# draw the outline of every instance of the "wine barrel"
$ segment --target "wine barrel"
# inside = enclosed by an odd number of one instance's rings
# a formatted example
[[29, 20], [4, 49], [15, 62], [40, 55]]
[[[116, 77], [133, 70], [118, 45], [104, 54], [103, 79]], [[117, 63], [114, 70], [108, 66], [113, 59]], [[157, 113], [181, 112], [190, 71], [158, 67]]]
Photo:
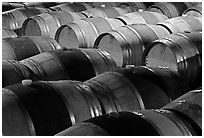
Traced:
[[7, 38], [3, 38], [2, 41], [2, 59], [5, 60], [21, 60], [38, 54], [46, 51], [50, 51], [61, 48], [57, 42], [53, 39], [49, 38], [35, 37], [29, 37], [24, 36], [24, 37]]
[[32, 16], [34, 16], [40, 14], [44, 12], [47, 12], [51, 10], [48, 9], [42, 8], [26, 7], [22, 8], [24, 7], [20, 8], [18, 8], [5, 12], [2, 13], [2, 27], [4, 28], [8, 28], [13, 30], [21, 28], [24, 21], [28, 18]]
[[34, 7], [47, 8], [58, 5], [60, 3], [58, 2], [24, 2], [24, 6], [25, 5], [28, 7]]
[[123, 112], [115, 113], [115, 112], [108, 114], [89, 119], [81, 123], [79, 123], [57, 134], [57, 136], [107, 136], [105, 135], [114, 136], [193, 136], [191, 135], [195, 133], [194, 132], [185, 120], [181, 120], [171, 112], [166, 113], [161, 112], [153, 110], [144, 110], [146, 111], [128, 112]]
[[179, 32], [192, 31], [201, 32], [202, 30], [202, 19], [201, 17], [185, 16], [180, 16], [182, 17], [177, 17], [170, 19], [164, 21], [157, 24], [158, 25], [162, 25], [160, 26], [164, 27], [169, 30], [170, 33], [174, 34]]
[[2, 109], [2, 128], [4, 135], [22, 135], [26, 135], [49, 136], [54, 135], [71, 126], [77, 123], [96, 116], [102, 115], [100, 106], [99, 102], [93, 92], [82, 84], [77, 82], [71, 81], [58, 81], [54, 82], [34, 82], [29, 85], [24, 85], [20, 84], [12, 85], [7, 87], [2, 90], [3, 94]]
[[202, 90], [200, 89], [198, 90], [194, 90], [187, 93], [175, 100], [171, 103], [164, 106], [162, 109], [169, 110], [173, 112], [175, 112], [179, 114], [185, 119], [189, 122], [194, 129], [196, 131], [197, 135], [201, 136], [202, 134]]
[[59, 27], [66, 24], [70, 23], [71, 21], [78, 20], [86, 17], [82, 14], [74, 12], [57, 11], [55, 12], [43, 13], [38, 15], [31, 18], [26, 19], [23, 24], [22, 27], [22, 36], [41, 36], [45, 37], [54, 38], [56, 32]]
[[147, 46], [149, 44], [153, 42], [153, 41], [170, 34], [166, 29], [162, 27], [157, 25], [141, 24], [135, 24], [131, 25], [128, 25], [120, 27], [119, 27], [115, 30], [111, 30], [98, 36], [94, 44], [94, 47], [97, 48], [104, 50], [110, 53], [110, 54], [116, 62], [117, 66], [122, 67], [126, 66], [127, 65], [142, 65], [142, 55], [144, 50]]
[[2, 12], [8, 11], [16, 8], [24, 7], [25, 5], [21, 3], [7, 2], [2, 2]]
[[17, 37], [17, 34], [12, 30], [8, 28], [2, 28], [2, 38], [15, 37]]
[[95, 8], [108, 7], [116, 7], [121, 3], [119, 2], [85, 2], [88, 4], [92, 7]]
[[103, 17], [104, 18], [117, 18], [115, 17], [120, 16], [128, 13], [129, 12], [125, 10], [125, 9], [117, 7], [106, 7], [102, 8], [95, 8], [89, 9], [85, 11], [80, 12], [89, 18]]
[[179, 33], [170, 35], [155, 41], [145, 49], [143, 56], [144, 56], [143, 62], [143, 66], [144, 65], [151, 67], [157, 67], [159, 66], [166, 67], [170, 68], [175, 71], [178, 71], [181, 75], [189, 84], [193, 89], [201, 86], [202, 79], [201, 75], [202, 71], [202, 49], [202, 34], [200, 33], [194, 32], [190, 32], [192, 33]]
[[191, 7], [184, 11], [183, 14], [187, 14], [185, 15], [190, 16], [202, 17], [202, 4], [198, 4], [200, 5], [197, 5], [193, 7]]
[[22, 64], [18, 61], [12, 60], [2, 60], [2, 87], [3, 87], [14, 84], [19, 83], [23, 80], [26, 79], [30, 78], [31, 74], [27, 68]]
[[147, 10], [149, 11], [161, 13], [165, 15], [169, 18], [171, 18], [181, 16], [184, 11], [188, 8], [185, 3], [181, 2], [160, 2], [156, 3], [148, 8]]
[[155, 4], [152, 2], [121, 2], [118, 6], [118, 7], [123, 8], [129, 11], [129, 12], [133, 12], [141, 10], [147, 10], [147, 9], [149, 6]]
[[124, 25], [121, 21], [109, 18], [86, 18], [88, 19], [83, 19], [71, 22], [70, 24], [61, 26], [57, 31], [55, 36], [55, 40], [63, 47], [72, 48], [93, 48], [94, 44], [94, 42], [99, 35], [110, 30], [115, 29], [120, 26]]
[[141, 11], [143, 12], [139, 11], [141, 12], [132, 12], [118, 17], [115, 19], [118, 19], [125, 23], [125, 25], [138, 24], [142, 23], [143, 24], [158, 24], [156, 23], [161, 22], [168, 19], [168, 17], [162, 14], [154, 12], [146, 11]]
[[76, 3], [65, 3], [50, 7], [50, 9], [55, 10], [53, 11], [58, 11], [73, 12], [79, 12], [84, 11], [88, 9], [89, 9], [93, 8], [88, 4], [84, 3], [80, 3], [74, 2]]
[[101, 50], [93, 49], [88, 50], [82, 49], [61, 49], [63, 50], [58, 50], [47, 52], [42, 53], [32, 57], [22, 60], [21, 63], [25, 65], [27, 67], [38, 76], [38, 80], [48, 80], [50, 81], [65, 80], [69, 79], [74, 80], [84, 81], [89, 79], [106, 71], [108, 71], [112, 70], [116, 68], [116, 64], [107, 52]]
[[148, 109], [156, 109], [160, 108], [164, 105], [177, 98], [189, 90], [189, 89], [183, 81], [183, 79], [177, 74], [167, 69], [159, 69], [143, 67], [136, 67], [133, 69], [128, 69], [120, 70], [116, 71], [106, 72], [91, 79], [84, 82], [86, 84], [94, 90], [100, 101], [106, 113], [124, 111], [132, 111]]

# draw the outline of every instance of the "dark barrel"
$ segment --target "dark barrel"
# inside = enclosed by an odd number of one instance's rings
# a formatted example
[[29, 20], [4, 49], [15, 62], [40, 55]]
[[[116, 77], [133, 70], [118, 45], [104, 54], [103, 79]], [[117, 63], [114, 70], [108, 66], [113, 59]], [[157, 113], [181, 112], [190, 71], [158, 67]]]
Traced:
[[202, 4], [200, 4], [189, 8], [182, 13], [185, 14], [189, 16], [203, 17], [202, 16]]
[[75, 3], [65, 3], [50, 7], [50, 9], [54, 10], [55, 11], [59, 11], [74, 12], [79, 12], [84, 11], [88, 9], [89, 9], [93, 8], [88, 4], [80, 2], [82, 3], [73, 2]]
[[95, 42], [94, 47], [97, 48], [104, 50], [110, 53], [110, 54], [116, 62], [117, 66], [122, 67], [126, 66], [127, 65], [142, 65], [142, 55], [145, 48], [155, 40], [170, 34], [166, 29], [162, 27], [157, 25], [141, 24], [134, 24], [132, 25], [128, 25], [120, 27], [119, 27], [115, 30], [111, 30], [98, 36]]
[[177, 98], [188, 91], [190, 89], [186, 85], [181, 77], [177, 74], [167, 69], [160, 68], [135, 67], [130, 69], [120, 69], [116, 71], [106, 72], [91, 79], [84, 82], [95, 91], [95, 93], [98, 97], [106, 113], [124, 111], [132, 111], [148, 109], [156, 109], [160, 108], [168, 103], [172, 100]]
[[2, 12], [8, 11], [16, 8], [22, 7], [26, 6], [22, 3], [12, 2], [2, 2]]
[[115, 29], [120, 26], [121, 26], [125, 25], [120, 21], [115, 19], [109, 18], [86, 18], [88, 19], [83, 19], [75, 21], [72, 22], [67, 25], [64, 25], [59, 28], [56, 33], [55, 39], [62, 47], [73, 48], [93, 48], [94, 44], [94, 42], [99, 35], [110, 30]]
[[17, 37], [17, 34], [12, 30], [8, 28], [2, 28], [2, 38], [15, 37]]
[[78, 20], [86, 17], [82, 14], [74, 12], [57, 11], [55, 12], [43, 13], [27, 19], [24, 22], [22, 26], [22, 35], [29, 36], [41, 36], [45, 37], [54, 38], [57, 30], [60, 26], [67, 24], [75, 20]]
[[19, 83], [23, 80], [26, 79], [30, 78], [31, 74], [27, 68], [18, 61], [12, 60], [7, 60], [9, 61], [3, 60], [2, 61], [2, 87], [3, 87], [14, 84]]
[[149, 11], [161, 13], [165, 15], [169, 18], [171, 18], [181, 16], [184, 11], [188, 8], [186, 4], [183, 2], [160, 2], [156, 3], [148, 8], [147, 10]]
[[53, 39], [49, 38], [37, 37], [29, 37], [24, 36], [24, 37], [7, 38], [3, 38], [2, 41], [2, 59], [5, 60], [21, 60], [38, 54], [46, 51], [50, 51], [61, 48], [57, 42]]
[[194, 129], [196, 131], [197, 135], [201, 136], [202, 134], [202, 89], [198, 89], [189, 92], [178, 98], [171, 103], [168, 104], [163, 107], [162, 108], [162, 109], [169, 110], [178, 114], [189, 122]]
[[126, 24], [126, 25], [137, 24], [158, 24], [156, 23], [164, 21], [168, 19], [168, 17], [160, 13], [153, 12], [149, 11], [141, 11], [137, 12], [133, 12], [125, 14], [116, 18], [116, 19], [120, 20]]
[[122, 8], [116, 7], [106, 7], [102, 8], [103, 7], [99, 8], [92, 8], [85, 11], [80, 12], [86, 16], [86, 17], [91, 18], [99, 17], [108, 18], [117, 18], [115, 17], [120, 16], [128, 13], [128, 11]]
[[186, 32], [192, 31], [201, 32], [202, 30], [202, 19], [201, 17], [197, 17], [184, 15], [183, 16], [172, 18], [158, 23], [157, 25], [159, 25], [167, 29], [170, 33], [174, 34], [180, 32], [184, 32], [188, 31]]
[[27, 67], [33, 72], [37, 75], [39, 80], [50, 80], [48, 81], [55, 80], [53, 81], [61, 80], [65, 80], [69, 79], [74, 80], [84, 81], [89, 79], [106, 71], [114, 70], [116, 68], [116, 64], [108, 53], [104, 51], [95, 49], [64, 49], [62, 50], [58, 50], [47, 52], [42, 53], [32, 57], [22, 60], [21, 63], [23, 64]]
[[93, 118], [87, 120], [82, 123], [79, 123], [57, 134], [57, 136], [107, 136], [105, 135], [114, 136], [191, 136], [194, 134], [194, 130], [192, 130], [192, 129], [185, 120], [181, 120], [171, 112], [169, 111], [164, 113], [159, 111], [151, 110], [142, 110], [144, 111], [126, 112], [121, 112], [117, 113], [113, 112], [109, 114], [104, 115]]
[[2, 27], [7, 28], [14, 30], [19, 29], [21, 28], [24, 21], [28, 18], [32, 16], [34, 16], [40, 14], [44, 12], [47, 12], [51, 10], [43, 8], [26, 7], [21, 7], [23, 8], [18, 8], [5, 12], [2, 13]]
[[47, 8], [58, 5], [60, 3], [58, 2], [24, 2], [24, 5], [28, 7], [36, 7]]
[[58, 81], [56, 82], [36, 82], [29, 84], [25, 85], [19, 84], [9, 86], [3, 89], [2, 106], [2, 126], [3, 134], [9, 136], [35, 135], [40, 136], [49, 136], [54, 135], [71, 126], [77, 123], [96, 116], [102, 115], [101, 108], [96, 96], [94, 95], [92, 91], [79, 82], [69, 81]]
[[158, 67], [158, 66], [171, 68], [171, 69], [180, 73], [183, 78], [187, 81], [192, 88], [193, 89], [201, 86], [202, 78], [202, 70], [202, 34], [197, 32], [192, 32], [190, 33], [179, 33], [170, 35], [155, 41], [150, 45], [148, 46], [144, 52], [143, 57], [143, 65], [145, 65], [151, 67]]

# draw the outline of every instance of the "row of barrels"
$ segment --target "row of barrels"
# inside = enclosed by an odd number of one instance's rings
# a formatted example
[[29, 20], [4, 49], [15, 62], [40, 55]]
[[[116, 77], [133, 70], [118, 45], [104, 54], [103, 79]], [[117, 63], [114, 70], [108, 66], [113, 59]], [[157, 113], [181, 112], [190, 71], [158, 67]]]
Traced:
[[[126, 10], [125, 8], [121, 7], [115, 7], [95, 8], [90, 7], [92, 6], [87, 6], [87, 4], [83, 3], [73, 3], [71, 4], [62, 4], [66, 10], [63, 9], [57, 10], [55, 12], [51, 10], [46, 8], [36, 7], [19, 8], [3, 13], [2, 22], [3, 28], [7, 28], [18, 31], [21, 30], [23, 23], [26, 19], [31, 17], [34, 16], [38, 15], [41, 17], [35, 17], [39, 20], [38, 18], [48, 18], [47, 20], [49, 19], [46, 14], [51, 14], [51, 15], [48, 16], [54, 16], [53, 19], [56, 15], [58, 17], [56, 17], [59, 21], [58, 21], [60, 25], [66, 24], [68, 23], [67, 21], [63, 23], [61, 20], [63, 20], [64, 19], [65, 21], [66, 17], [71, 16], [72, 18], [70, 20], [73, 20], [73, 15], [66, 15], [66, 13], [69, 14], [69, 12], [82, 12], [80, 13], [76, 13], [81, 17], [79, 18], [75, 18], [78, 19], [90, 17], [94, 17], [115, 18], [124, 14], [126, 14], [130, 12], [134, 12], [135, 10], [129, 11], [131, 10]], [[157, 12], [163, 14], [167, 17], [170, 18], [165, 12]], [[198, 6], [193, 8], [196, 9], [200, 9], [198, 8], [199, 6], [197, 5], [195, 6]], [[76, 9], [80, 9], [79, 11], [75, 10], [72, 10], [76, 8]], [[37, 23], [43, 22], [41, 21], [37, 21]], [[170, 3], [168, 3], [171, 5], [174, 5]], [[186, 4], [182, 3], [180, 3], [184, 5]], [[41, 16], [41, 13], [45, 13], [43, 14]], [[80, 8], [80, 7], [84, 7], [85, 8]], [[59, 11], [63, 11], [64, 12], [59, 12]], [[60, 20], [60, 19], [57, 18], [63, 18]], [[19, 34], [20, 35], [21, 35], [20, 31]], [[154, 10], [151, 11], [155, 12]], [[180, 16], [181, 14], [177, 15]], [[52, 15], [53, 12], [54, 15]], [[74, 18], [76, 16], [75, 14]], [[63, 15], [64, 17], [64, 18], [62, 17]]]
[[175, 99], [189, 91], [189, 89], [182, 77], [176, 72], [174, 72], [167, 68], [151, 68], [143, 66], [138, 67], [121, 69], [115, 71], [107, 72], [92, 78], [84, 82], [64, 80], [56, 81], [49, 81], [25, 82], [22, 84], [17, 84], [8, 86], [2, 89], [2, 118], [3, 126], [2, 130], [4, 135], [54, 135], [71, 126], [77, 123], [93, 117], [106, 114], [113, 112], [119, 112], [123, 111], [134, 112], [138, 110], [153, 109], [158, 109]]
[[180, 97], [171, 103], [165, 106], [158, 110], [144, 110], [132, 112], [112, 112], [112, 113], [93, 118], [87, 120], [77, 124], [57, 134], [57, 136], [195, 136], [202, 135], [202, 92], [201, 88], [197, 90], [191, 91], [184, 95]]
[[[150, 67], [158, 67], [158, 66], [171, 68], [173, 70], [179, 72], [192, 88], [199, 87], [202, 81], [201, 75], [202, 69], [202, 34], [198, 32], [191, 32], [171, 34], [159, 39], [158, 38], [167, 32], [166, 29], [163, 33], [156, 26], [146, 25], [135, 25], [134, 28], [138, 30], [139, 33], [135, 33], [137, 31], [132, 31], [130, 27], [124, 26], [121, 30], [113, 31], [102, 36], [98, 43], [99, 49], [78, 49], [78, 50], [62, 48], [52, 39], [45, 39], [32, 37], [10, 38], [3, 39], [3, 50], [2, 54], [4, 59], [11, 60], [18, 60], [21, 62], [15, 61], [10, 62], [6, 61], [3, 61], [3, 86], [8, 86], [6, 85], [17, 83], [24, 79], [29, 79], [36, 80], [31, 77], [22, 77], [25, 75], [17, 75], [21, 72], [21, 68], [12, 65], [11, 63], [24, 64], [20, 66], [25, 66], [30, 69], [28, 70], [38, 76], [38, 80], [69, 79], [66, 74], [73, 74], [73, 71], [69, 72], [67, 68], [76, 67], [74, 74], [79, 75], [81, 67], [92, 66], [87, 62], [94, 62], [90, 63], [103, 71], [97, 71], [96, 75], [104, 72], [110, 70], [109, 65], [113, 70], [117, 67], [123, 67], [127, 65], [133, 65], [137, 66], [144, 65]], [[20, 76], [15, 80], [7, 79], [12, 69], [14, 76]], [[94, 77], [91, 74], [88, 78], [80, 79], [80, 81]], [[88, 67], [85, 73], [92, 71]], [[158, 33], [152, 30], [153, 26], [155, 30], [158, 29]], [[150, 31], [143, 31], [145, 27]], [[110, 62], [110, 64], [106, 65], [106, 61]], [[124, 33], [129, 34], [126, 38]], [[76, 77], [71, 77], [71, 79], [76, 79]], [[135, 37], [129, 33], [135, 34]], [[103, 68], [100, 68], [99, 62]], [[124, 27], [127, 31], [122, 30]], [[132, 36], [134, 38], [128, 37], [128, 36]], [[84, 56], [88, 53], [88, 56]]]

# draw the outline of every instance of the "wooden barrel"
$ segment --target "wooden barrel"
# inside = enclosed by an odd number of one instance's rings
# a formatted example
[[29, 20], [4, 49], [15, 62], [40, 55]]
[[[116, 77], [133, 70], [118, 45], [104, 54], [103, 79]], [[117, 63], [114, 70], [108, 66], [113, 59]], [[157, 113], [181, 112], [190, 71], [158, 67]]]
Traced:
[[91, 7], [96, 8], [109, 7], [116, 7], [121, 3], [119, 2], [84, 2], [90, 5]]
[[2, 87], [6, 87], [6, 86], [18, 83], [20, 83], [22, 80], [30, 78], [31, 74], [27, 68], [22, 64], [18, 61], [12, 60], [2, 60]]
[[98, 36], [95, 42], [94, 47], [97, 48], [104, 50], [110, 53], [110, 54], [116, 62], [117, 66], [122, 67], [123, 67], [127, 65], [142, 65], [142, 55], [144, 50], [147, 46], [148, 45], [159, 38], [163, 37], [170, 34], [166, 29], [162, 27], [157, 25], [141, 24], [136, 24], [132, 25], [128, 25], [120, 27], [119, 27], [115, 30], [111, 30]]
[[54, 38], [57, 30], [60, 26], [70, 23], [71, 21], [78, 20], [86, 17], [82, 14], [74, 12], [57, 11], [55, 12], [43, 13], [28, 19], [24, 21], [23, 25], [22, 26], [22, 35], [29, 36], [41, 36], [45, 37]]
[[50, 80], [48, 81], [55, 80], [65, 80], [69, 79], [74, 80], [84, 81], [89, 79], [106, 71], [114, 70], [116, 68], [116, 64], [107, 52], [101, 50], [93, 49], [88, 50], [82, 49], [64, 49], [62, 50], [57, 50], [49, 52], [45, 52], [21, 61], [21, 63], [28, 67], [29, 69], [37, 75], [39, 80]]
[[159, 2], [151, 6], [147, 9], [149, 11], [161, 13], [165, 15], [169, 18], [171, 18], [181, 16], [184, 11], [188, 8], [185, 3], [181, 2]]
[[24, 7], [25, 5], [21, 3], [7, 2], [2, 2], [2, 12], [8, 11], [16, 8]]
[[54, 135], [71, 126], [77, 123], [96, 116], [102, 115], [100, 106], [99, 102], [96, 97], [93, 93], [91, 89], [89, 89], [79, 82], [69, 81], [58, 81], [54, 82], [34, 82], [29, 85], [25, 85], [19, 84], [9, 86], [3, 89], [3, 93], [2, 110], [3, 115], [2, 116], [3, 123], [2, 128], [4, 135], [12, 135], [16, 136], [21, 135], [26, 135], [49, 136]]
[[139, 12], [132, 12], [118, 17], [115, 19], [118, 19], [125, 23], [125, 25], [136, 24], [141, 24], [139, 23], [146, 24], [158, 24], [156, 23], [164, 21], [168, 19], [168, 17], [163, 14], [154, 12], [146, 11], [143, 11]]
[[2, 28], [2, 38], [15, 37], [17, 37], [17, 34], [12, 30], [8, 28]]
[[147, 9], [149, 6], [155, 4], [152, 2], [122, 2], [117, 6], [123, 8], [129, 11], [130, 12], [134, 12], [140, 10], [147, 10]]
[[20, 8], [18, 8], [5, 12], [2, 13], [2, 27], [11, 29], [13, 30], [21, 28], [24, 21], [28, 18], [32, 16], [34, 16], [40, 14], [44, 12], [48, 12], [50, 10], [42, 8], [26, 7], [22, 8], [24, 7]]
[[79, 12], [84, 11], [88, 9], [89, 9], [93, 8], [88, 4], [84, 3], [80, 3], [74, 2], [76, 3], [66, 3], [60, 4], [49, 8], [55, 11], [59, 11], [72, 12]]
[[104, 18], [117, 18], [115, 17], [120, 16], [128, 13], [129, 12], [125, 10], [125, 9], [117, 7], [106, 7], [102, 8], [95, 8], [89, 9], [85, 11], [80, 12], [89, 18], [103, 17]]
[[112, 136], [191, 136], [195, 132], [190, 128], [192, 127], [185, 125], [188, 123], [184, 120], [179, 120], [176, 116], [171, 113], [165, 114], [158, 111], [152, 110], [144, 110], [146, 111], [128, 112], [123, 112], [115, 113], [115, 112], [108, 114], [89, 119], [85, 121], [82, 123], [77, 124], [69, 128], [58, 134], [56, 135], [59, 136], [102, 136], [100, 135], [105, 136], [107, 135]]
[[25, 5], [28, 7], [36, 7], [47, 8], [58, 5], [60, 3], [58, 2], [24, 2], [24, 6]]
[[50, 51], [61, 48], [57, 42], [53, 39], [49, 38], [35, 37], [26, 37], [27, 36], [23, 37], [7, 38], [3, 38], [2, 41], [2, 59], [5, 60], [21, 60], [38, 54], [46, 51]]
[[183, 12], [183, 14], [187, 14], [185, 15], [190, 16], [202, 17], [202, 4], [200, 4], [189, 8]]
[[57, 31], [56, 34], [55, 39], [62, 47], [73, 48], [93, 48], [94, 44], [94, 42], [99, 35], [110, 30], [115, 29], [120, 26], [124, 25], [121, 21], [109, 18], [86, 18], [88, 19], [83, 19], [71, 22], [70, 24], [61, 26]]
[[133, 69], [127, 69], [109, 72], [106, 72], [102, 74], [84, 82], [85, 83], [94, 90], [100, 101], [106, 113], [124, 111], [132, 111], [148, 109], [156, 109], [160, 108], [168, 103], [172, 100], [177, 98], [189, 90], [189, 89], [183, 81], [183, 79], [177, 74], [167, 69], [159, 69], [143, 67], [136, 67]]
[[200, 33], [194, 32], [190, 32], [192, 33], [179, 33], [170, 35], [155, 41], [145, 49], [143, 56], [144, 56], [143, 62], [143, 66], [144, 65], [151, 67], [158, 67], [158, 66], [171, 68], [172, 70], [177, 71], [181, 74], [181, 75], [189, 84], [192, 88], [200, 87], [201, 85], [202, 79], [201, 75], [202, 65], [202, 49], [202, 34]]
[[163, 21], [163, 22], [158, 23], [158, 25], [160, 25], [164, 27], [169, 30], [170, 33], [174, 34], [179, 32], [192, 31], [197, 31], [201, 32], [202, 30], [202, 19], [201, 17], [185, 16], [180, 16], [182, 17], [177, 17]]
[[180, 115], [189, 122], [194, 129], [196, 131], [197, 135], [201, 136], [202, 134], [202, 90], [200, 89], [198, 90], [194, 90], [189, 92], [175, 100], [171, 103], [164, 106], [162, 109], [169, 110], [179, 114]]

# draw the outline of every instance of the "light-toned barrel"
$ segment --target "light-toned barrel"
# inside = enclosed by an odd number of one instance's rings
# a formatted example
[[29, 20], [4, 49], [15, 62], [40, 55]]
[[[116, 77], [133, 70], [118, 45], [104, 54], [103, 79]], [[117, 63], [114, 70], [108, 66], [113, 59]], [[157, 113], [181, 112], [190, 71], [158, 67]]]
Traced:
[[115, 17], [120, 16], [128, 13], [128, 11], [122, 8], [116, 7], [106, 7], [102, 8], [95, 8], [89, 9], [85, 11], [80, 12], [85, 15], [89, 18], [101, 17], [106, 18], [117, 18]]
[[94, 47], [97, 48], [104, 50], [110, 53], [110, 54], [116, 62], [117, 66], [122, 67], [126, 66], [127, 65], [142, 65], [142, 55], [144, 50], [147, 46], [148, 45], [159, 38], [163, 37], [170, 34], [166, 29], [162, 27], [157, 25], [141, 24], [136, 24], [132, 25], [128, 25], [120, 27], [119, 27], [115, 30], [111, 30], [98, 36], [95, 42]]
[[79, 20], [80, 19], [85, 18], [85, 16], [79, 13], [73, 12], [58, 11], [54, 12], [44, 13], [38, 15], [31, 18], [29, 18], [23, 23], [22, 30], [22, 35], [25, 36], [41, 36], [50, 38], [54, 38], [57, 30], [60, 26], [67, 24], [75, 20]]
[[84, 11], [88, 9], [89, 9], [93, 8], [88, 4], [84, 3], [80, 3], [74, 2], [76, 3], [66, 3], [60, 4], [49, 8], [56, 11], [74, 12], [79, 12]]
[[158, 24], [156, 23], [160, 22], [164, 21], [168, 19], [168, 17], [160, 13], [153, 12], [147, 11], [142, 11], [140, 12], [132, 12], [118, 17], [115, 19], [118, 19], [122, 21], [127, 25], [136, 24]]
[[159, 66], [171, 68], [171, 69], [180, 73], [183, 78], [187, 81], [192, 88], [200, 87], [201, 86], [202, 78], [201, 80], [202, 58], [201, 59], [202, 51], [201, 49], [202, 45], [202, 34], [197, 32], [193, 32], [189, 33], [179, 33], [170, 35], [155, 41], [147, 48], [146, 49], [144, 53], [144, 57], [143, 61], [144, 65], [151, 67], [157, 67]]
[[76, 21], [71, 22], [70, 24], [61, 26], [57, 31], [56, 34], [55, 39], [62, 47], [73, 48], [93, 48], [94, 46], [94, 42], [99, 35], [110, 30], [115, 29], [120, 26], [125, 25], [120, 21], [115, 19], [107, 18], [86, 18], [88, 19], [83, 19]]
[[46, 12], [51, 11], [48, 9], [42, 8], [26, 7], [22, 8], [24, 7], [20, 8], [18, 8], [5, 12], [2, 13], [2, 25], [4, 28], [8, 28], [13, 30], [21, 28], [24, 21], [28, 18], [32, 16], [33, 16]]
[[193, 31], [202, 32], [202, 19], [201, 17], [185, 16], [179, 16], [181, 17], [177, 17], [169, 19], [159, 23], [157, 24], [159, 25], [163, 27], [164, 27], [169, 30], [170, 33], [174, 34], [180, 32], [189, 32]]
[[161, 13], [165, 15], [169, 18], [171, 18], [181, 16], [184, 11], [188, 8], [184, 2], [159, 2], [157, 3], [156, 3], [148, 8], [147, 10], [149, 11]]
[[2, 59], [5, 60], [21, 60], [38, 54], [43, 52], [50, 51], [61, 48], [57, 42], [53, 39], [49, 38], [35, 37], [29, 37], [24, 36], [24, 37], [7, 38], [3, 38], [2, 43]]
[[2, 38], [15, 37], [17, 37], [17, 35], [13, 30], [6, 28], [2, 28]]
[[187, 14], [185, 15], [190, 16], [202, 17], [202, 4], [200, 4], [189, 8], [183, 12], [183, 14]]

